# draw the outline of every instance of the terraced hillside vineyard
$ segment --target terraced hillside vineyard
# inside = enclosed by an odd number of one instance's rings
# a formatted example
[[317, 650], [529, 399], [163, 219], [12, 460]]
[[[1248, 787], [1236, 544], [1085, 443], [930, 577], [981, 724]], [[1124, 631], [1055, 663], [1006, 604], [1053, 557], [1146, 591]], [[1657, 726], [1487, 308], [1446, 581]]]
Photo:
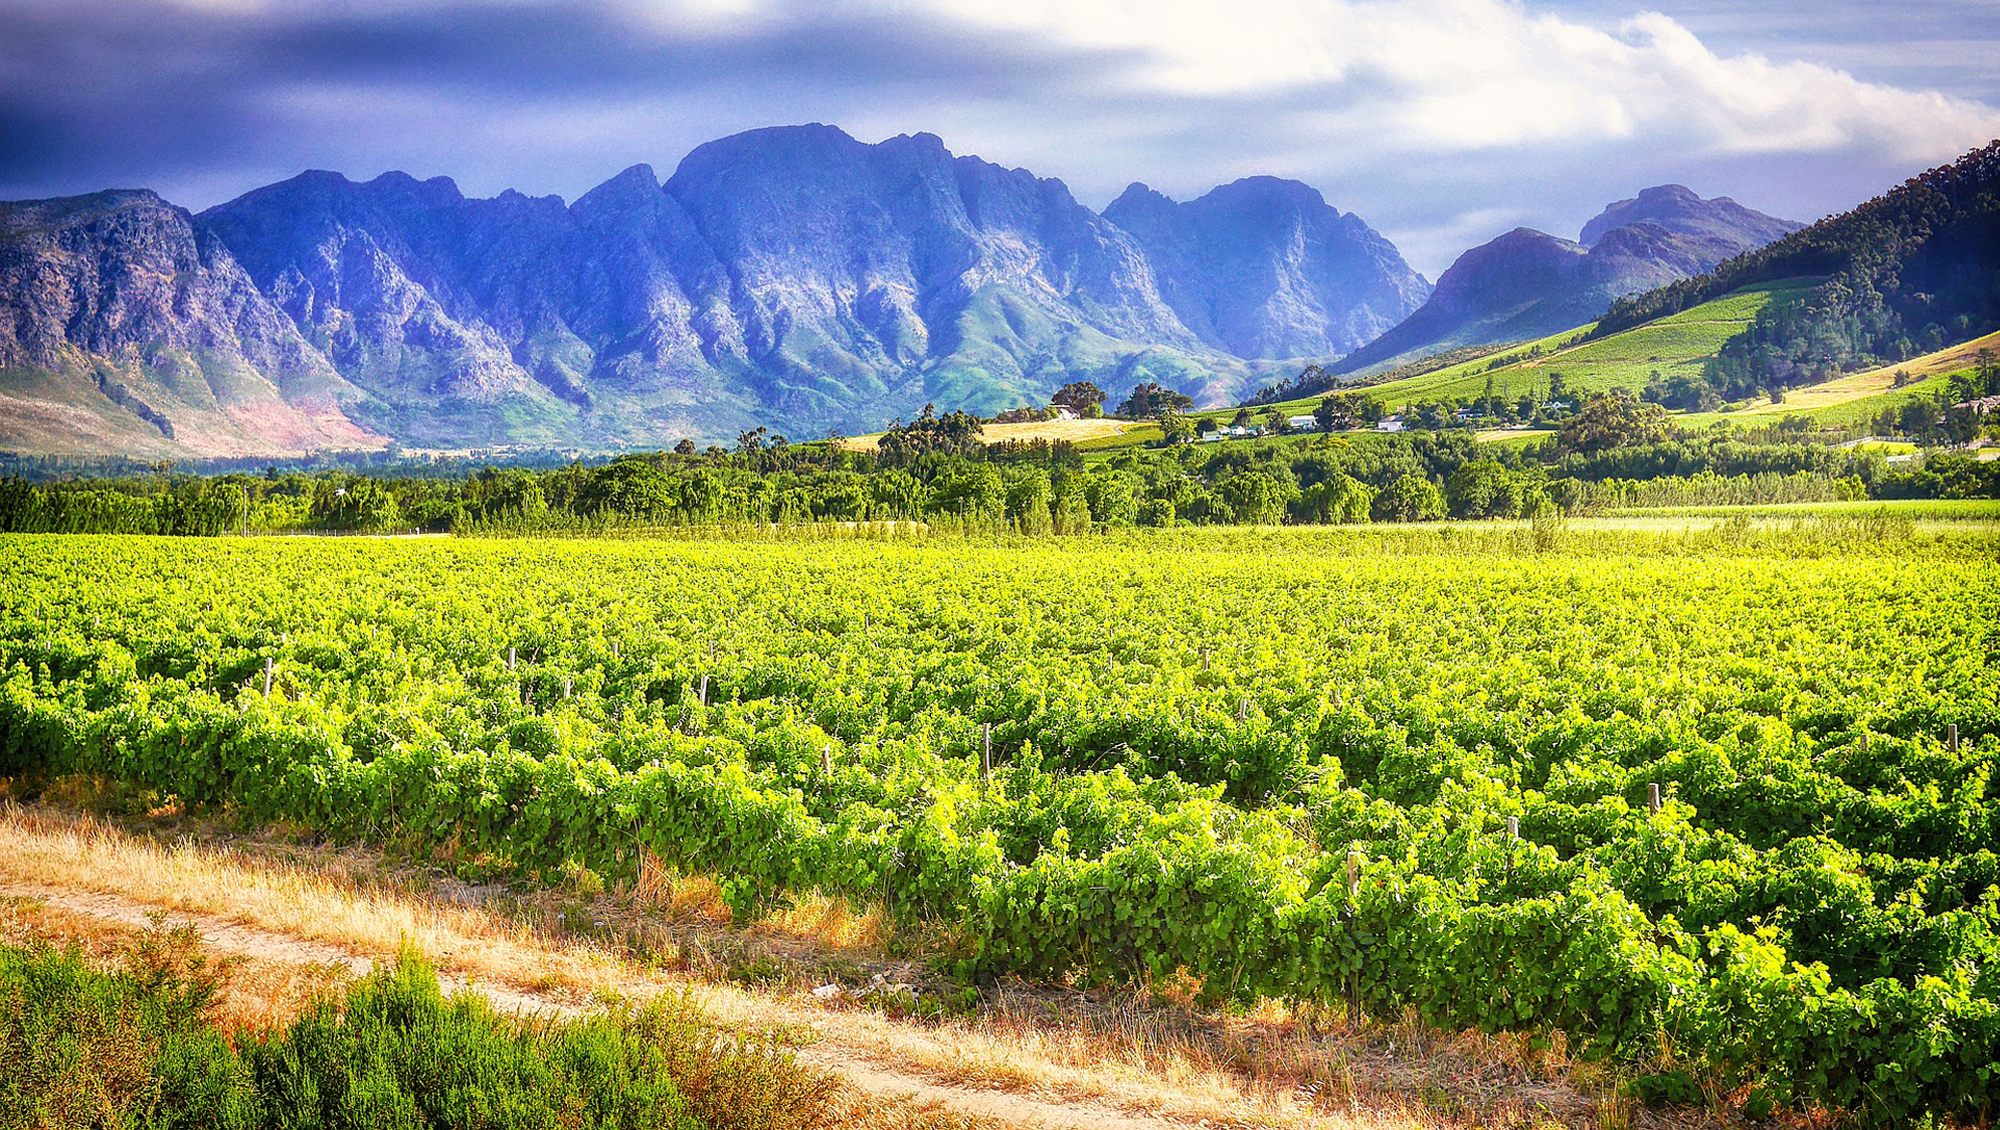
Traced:
[[1825, 1103], [1879, 1122], [1988, 1117], [2000, 1052], [2000, 590], [1991, 535], [1920, 535], [1887, 519], [1758, 532], [1726, 524], [1706, 533], [1200, 530], [1063, 541], [318, 542], [19, 536], [0, 544], [0, 774], [92, 774], [247, 817], [428, 845], [460, 869], [631, 875], [643, 853], [716, 876], [741, 915], [810, 889], [884, 905], [899, 924], [928, 923], [948, 968], [971, 980], [1010, 973], [1098, 982], [1196, 975], [1210, 997], [1318, 999], [1486, 1029], [1560, 1030], [1624, 1062], [1645, 1095], [1696, 1100], [1698, 1084], [1749, 1085], [1749, 1106]]

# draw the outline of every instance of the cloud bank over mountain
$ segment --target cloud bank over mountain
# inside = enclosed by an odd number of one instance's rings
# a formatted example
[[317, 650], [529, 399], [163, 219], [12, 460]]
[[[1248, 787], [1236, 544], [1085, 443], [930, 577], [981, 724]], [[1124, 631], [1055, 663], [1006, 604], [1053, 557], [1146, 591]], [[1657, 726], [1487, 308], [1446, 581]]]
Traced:
[[[1899, 16], [1844, 0], [1804, 13], [1850, 29], [1844, 55], [1799, 29], [1717, 12], [1719, 0], [1688, 0], [1649, 12], [1588, 0], [1529, 5], [1498, 0], [1253, 0], [1226, 6], [1094, 0], [1029, 0], [1000, 7], [971, 0], [612, 0], [0, 0], [0, 197], [29, 197], [141, 184], [198, 207], [310, 167], [452, 173], [472, 193], [513, 187], [574, 197], [642, 155], [664, 164], [718, 134], [784, 122], [834, 121], [867, 141], [928, 128], [957, 148], [1061, 177], [1086, 205], [1105, 206], [1135, 177], [1181, 200], [1254, 172], [1297, 177], [1370, 218], [1421, 270], [1436, 274], [1465, 246], [1517, 224], [1569, 231], [1632, 185], [1676, 181], [1777, 214], [1811, 217], [1844, 207], [1893, 180], [2000, 134], [2000, 112], [1983, 100], [1983, 64], [1914, 69], [1907, 43], [1871, 77], [1867, 42], [1896, 43]], [[1995, 39], [1996, 9], [1958, 6], [1949, 15], [1961, 41]], [[1717, 48], [1690, 27], [1719, 26]]]

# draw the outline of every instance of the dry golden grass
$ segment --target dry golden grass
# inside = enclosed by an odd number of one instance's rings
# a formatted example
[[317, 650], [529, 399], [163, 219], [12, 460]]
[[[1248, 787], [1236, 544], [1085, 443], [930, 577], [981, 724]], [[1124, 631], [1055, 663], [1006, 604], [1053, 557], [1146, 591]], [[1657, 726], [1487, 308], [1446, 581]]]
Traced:
[[[887, 940], [887, 919], [880, 902], [862, 906], [815, 891], [793, 900], [791, 904], [747, 926], [755, 934], [807, 943], [837, 951], [879, 951]], [[723, 927], [731, 925], [733, 917], [723, 899], [719, 884], [707, 877], [683, 875], [647, 851], [641, 856], [638, 876], [631, 892], [631, 906], [674, 922]]]
[[[443, 888], [426, 889], [393, 876], [363, 852], [301, 849], [258, 842], [238, 846], [156, 841], [73, 811], [10, 805], [0, 812], [0, 884], [21, 888], [95, 892], [386, 958], [407, 938], [444, 970], [572, 1005], [607, 996], [684, 991], [725, 1027], [812, 1033], [801, 1060], [841, 1072], [868, 1091], [918, 1090], [918, 1097], [1021, 1123], [1082, 1110], [1103, 1126], [1144, 1118], [1225, 1126], [1328, 1127], [1438, 1126], [1465, 1120], [1582, 1125], [1629, 1119], [1636, 1125], [1695, 1125], [1706, 1118], [1666, 1119], [1613, 1097], [1610, 1082], [1516, 1036], [1442, 1035], [1409, 1018], [1395, 1024], [1351, 1024], [1335, 1011], [1268, 1004], [1247, 1015], [1202, 1014], [1167, 993], [1087, 993], [1018, 987], [990, 992], [977, 1014], [929, 1022], [902, 1020], [848, 1002], [825, 1007], [804, 990], [823, 968], [805, 959], [831, 950], [851, 969], [898, 968], [871, 952], [888, 932], [880, 911], [811, 898], [748, 931], [730, 928], [712, 883], [649, 864], [629, 893], [602, 896], [594, 909], [622, 929], [621, 915], [663, 919], [670, 945], [648, 944], [646, 964], [618, 928], [581, 940], [547, 928], [549, 903], [491, 907], [456, 903]], [[747, 987], [724, 979], [746, 949], [776, 956], [781, 973], [766, 987]]]
[[1897, 371], [1907, 372], [1912, 379], [1920, 379], [1964, 368], [1974, 363], [1979, 351], [1990, 350], [2000, 354], [2000, 331], [1953, 347], [1899, 363], [1847, 375], [1819, 384], [1787, 391], [1783, 403], [1762, 403], [1723, 415], [1725, 419], [1755, 416], [1782, 415], [1806, 409], [1830, 407], [1892, 391]]
[[[248, 1030], [267, 1031], [291, 1021], [314, 998], [339, 989], [351, 979], [351, 971], [338, 966], [235, 956], [222, 959], [217, 963], [223, 974], [222, 990], [218, 997], [214, 1022], [226, 1031]], [[141, 928], [92, 915], [50, 907], [33, 898], [0, 898], [0, 942], [15, 945], [46, 944], [79, 947], [93, 966], [107, 970], [119, 968], [141, 933]]]
[[[1124, 420], [1097, 418], [1092, 419], [1056, 420], [1003, 424], [987, 423], [982, 426], [981, 437], [984, 443], [992, 444], [1010, 440], [1025, 442], [1041, 439], [1052, 442], [1066, 440], [1074, 442], [1119, 435], [1146, 423]], [[874, 451], [878, 446], [880, 433], [842, 440], [844, 448], [857, 451]]]

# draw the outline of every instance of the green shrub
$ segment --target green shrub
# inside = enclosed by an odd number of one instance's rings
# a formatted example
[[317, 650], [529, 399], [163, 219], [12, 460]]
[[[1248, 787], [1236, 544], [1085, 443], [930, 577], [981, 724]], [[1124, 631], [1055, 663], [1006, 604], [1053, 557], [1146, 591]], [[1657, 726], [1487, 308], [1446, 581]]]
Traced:
[[683, 1000], [665, 999], [569, 1021], [504, 1017], [477, 993], [443, 996], [433, 969], [413, 950], [350, 987], [344, 997], [323, 997], [287, 1028], [265, 1037], [239, 1035], [236, 1047], [212, 1026], [212, 1001], [221, 982], [189, 930], [156, 929], [142, 936], [119, 973], [95, 972], [76, 949], [0, 947], [0, 1073], [0, 1130], [80, 1126], [156, 1130], [684, 1130], [806, 1127], [822, 1124], [834, 1082], [798, 1066], [787, 1050], [765, 1041], [717, 1032]]

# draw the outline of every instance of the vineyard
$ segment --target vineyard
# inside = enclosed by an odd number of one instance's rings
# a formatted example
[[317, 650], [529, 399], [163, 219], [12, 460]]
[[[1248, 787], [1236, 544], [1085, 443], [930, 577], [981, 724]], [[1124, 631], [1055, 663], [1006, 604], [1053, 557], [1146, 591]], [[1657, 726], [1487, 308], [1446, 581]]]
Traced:
[[1554, 1031], [1624, 1064], [1646, 1098], [1687, 1102], [1733, 1092], [1751, 1113], [1816, 1103], [1882, 1123], [1992, 1117], [2000, 1039], [2000, 593], [1991, 534], [1920, 534], [1890, 521], [1812, 519], [1789, 529], [1657, 533], [1448, 529], [1129, 532], [1072, 540], [819, 538], [760, 542], [310, 541], [11, 535], [0, 547], [0, 775], [87, 774], [254, 819], [421, 846], [467, 874], [632, 876], [644, 855], [715, 877], [743, 917], [810, 890], [883, 905], [900, 927], [922, 927], [946, 970], [975, 984], [1002, 974], [1103, 984], [1197, 976], [1209, 1000], [1310, 999], [1457, 1027]]

